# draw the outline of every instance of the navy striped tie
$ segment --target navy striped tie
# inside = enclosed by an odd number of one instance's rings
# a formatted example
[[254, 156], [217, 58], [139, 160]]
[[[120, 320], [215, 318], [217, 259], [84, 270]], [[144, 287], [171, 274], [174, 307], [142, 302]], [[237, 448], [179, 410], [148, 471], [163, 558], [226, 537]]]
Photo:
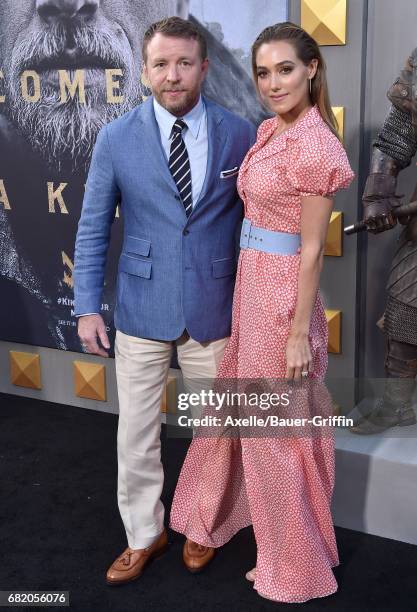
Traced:
[[192, 210], [192, 194], [191, 171], [188, 153], [182, 135], [182, 131], [186, 125], [183, 120], [177, 119], [174, 124], [172, 129], [171, 136], [172, 140], [170, 149], [169, 168], [176, 184], [188, 218]]

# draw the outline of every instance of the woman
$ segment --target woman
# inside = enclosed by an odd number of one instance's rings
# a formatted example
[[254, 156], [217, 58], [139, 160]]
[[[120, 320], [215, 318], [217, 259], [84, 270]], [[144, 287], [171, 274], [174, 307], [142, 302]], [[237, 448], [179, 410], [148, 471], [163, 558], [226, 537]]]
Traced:
[[[335, 192], [349, 185], [354, 175], [338, 138], [328, 95], [324, 64], [317, 43], [302, 29], [290, 22], [267, 27], [259, 36], [252, 47], [252, 63], [254, 78], [261, 100], [276, 116], [261, 123], [256, 143], [248, 153], [239, 171], [238, 189], [245, 206], [245, 216], [233, 308], [232, 334], [218, 372], [218, 379], [282, 379], [323, 381], [327, 366], [327, 323], [318, 290], [326, 235]], [[334, 478], [334, 443], [332, 435], [276, 436], [249, 435], [239, 438], [193, 438], [176, 489], [171, 514], [171, 527], [187, 536], [186, 549], [195, 546], [204, 555], [228, 541], [240, 529], [252, 523], [257, 545], [257, 564], [246, 576], [261, 596], [280, 602], [301, 602], [335, 593], [337, 585], [331, 568], [339, 563], [330, 507]], [[310, 392], [308, 411], [313, 412], [314, 392]]]

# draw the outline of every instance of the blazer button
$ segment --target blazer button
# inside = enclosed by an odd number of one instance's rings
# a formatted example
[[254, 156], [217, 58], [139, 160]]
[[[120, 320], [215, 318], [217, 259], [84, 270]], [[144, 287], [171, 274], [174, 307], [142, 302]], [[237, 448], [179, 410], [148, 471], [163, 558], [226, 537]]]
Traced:
[[188, 229], [184, 229], [183, 231], [183, 235], [185, 236], [189, 234], [190, 233]]

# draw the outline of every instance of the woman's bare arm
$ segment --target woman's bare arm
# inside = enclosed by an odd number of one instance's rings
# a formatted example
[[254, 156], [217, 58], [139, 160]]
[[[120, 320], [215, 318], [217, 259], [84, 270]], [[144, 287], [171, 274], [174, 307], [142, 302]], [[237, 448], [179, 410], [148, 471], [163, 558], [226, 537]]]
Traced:
[[298, 288], [296, 309], [287, 345], [287, 378], [293, 378], [300, 379], [302, 371], [308, 370], [311, 366], [311, 352], [308, 339], [311, 317], [319, 286], [324, 254], [325, 241], [333, 204], [333, 198], [318, 196], [301, 197], [301, 239], [302, 245], [300, 266], [298, 280]]

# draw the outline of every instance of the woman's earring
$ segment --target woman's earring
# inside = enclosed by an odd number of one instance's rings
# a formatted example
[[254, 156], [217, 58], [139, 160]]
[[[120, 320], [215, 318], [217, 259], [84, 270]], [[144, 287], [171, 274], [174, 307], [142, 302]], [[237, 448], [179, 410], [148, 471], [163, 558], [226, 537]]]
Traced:
[[312, 90], [312, 80], [313, 79], [309, 78], [309, 90], [311, 96]]

